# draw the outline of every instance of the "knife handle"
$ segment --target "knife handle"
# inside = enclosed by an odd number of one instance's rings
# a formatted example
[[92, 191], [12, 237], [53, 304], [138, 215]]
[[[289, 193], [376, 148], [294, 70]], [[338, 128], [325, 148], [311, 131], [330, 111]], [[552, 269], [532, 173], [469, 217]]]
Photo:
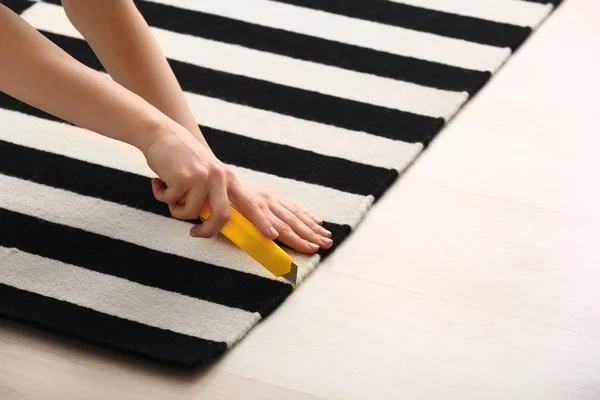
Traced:
[[[284, 275], [290, 272], [292, 267], [292, 258], [272, 240], [264, 236], [253, 224], [234, 208], [230, 206], [230, 219], [222, 228], [221, 233], [277, 277]], [[210, 216], [210, 211], [209, 204], [205, 203], [201, 211], [200, 215], [203, 220], [207, 220]]]

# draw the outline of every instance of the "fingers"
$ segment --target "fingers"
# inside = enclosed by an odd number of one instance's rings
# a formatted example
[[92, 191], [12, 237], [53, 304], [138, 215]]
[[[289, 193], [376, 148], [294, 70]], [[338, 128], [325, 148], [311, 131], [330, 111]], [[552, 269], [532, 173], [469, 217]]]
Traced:
[[309, 254], [315, 253], [320, 249], [330, 249], [333, 243], [331, 238], [332, 234], [320, 225], [324, 222], [319, 218], [291, 202], [276, 195], [271, 195], [263, 191], [248, 192], [233, 175], [226, 171], [213, 171], [208, 180], [203, 179], [204, 185], [193, 185], [194, 180], [184, 180], [167, 188], [160, 179], [152, 179], [152, 189], [156, 199], [169, 205], [172, 216], [179, 219], [195, 219], [199, 217], [203, 206], [208, 199], [212, 215], [200, 225], [193, 226], [190, 230], [190, 236], [209, 238], [218, 234], [230, 218], [230, 200], [239, 211], [254, 224], [263, 235], [270, 239], [278, 239], [286, 245], [298, 251]]
[[157, 200], [167, 204], [174, 204], [184, 195], [187, 190], [184, 186], [172, 186], [166, 187], [162, 181], [155, 177], [152, 181], [152, 187], [154, 196]]
[[158, 178], [154, 178], [151, 180], [152, 190], [155, 197], [156, 198], [158, 192], [159, 192], [162, 190], [166, 189], [166, 188], [163, 182]]
[[299, 218], [304, 221], [316, 232], [322, 235], [327, 237], [331, 237], [331, 233], [323, 228], [322, 229], [316, 228], [314, 224], [319, 225], [323, 225], [323, 220], [318, 217], [313, 213], [309, 211], [303, 209], [296, 204], [282, 197], [278, 197], [277, 199], [279, 203], [296, 215]]
[[[224, 186], [216, 187], [209, 193], [208, 201], [209, 200], [211, 214], [209, 218], [200, 225], [196, 225], [190, 229], [190, 235], [196, 237], [202, 237], [207, 238], [212, 237], [218, 234], [230, 218], [230, 205], [227, 193]], [[200, 213], [200, 208], [197, 212]]]
[[305, 214], [310, 218], [316, 223], [319, 225], [321, 225], [323, 224], [323, 220], [317, 216], [313, 213], [309, 211], [305, 211]]
[[277, 199], [277, 201], [294, 215], [314, 232], [319, 235], [326, 238], [331, 238], [332, 233], [324, 228], [320, 225], [323, 221], [319, 219], [320, 223], [316, 222], [314, 214], [302, 209], [297, 205], [285, 199]]
[[200, 215], [201, 210], [206, 200], [207, 196], [206, 191], [201, 187], [195, 188], [185, 193], [185, 203], [178, 202], [175, 204], [170, 204], [169, 207], [171, 214], [174, 218], [185, 220], [190, 220], [197, 219]]
[[308, 254], [314, 254], [319, 250], [320, 246], [306, 240], [301, 237], [286, 223], [279, 219], [267, 206], [264, 210], [265, 214], [279, 233], [278, 240], [287, 246], [297, 251]]
[[325, 238], [332, 238], [332, 233], [313, 220], [308, 214], [303, 212], [299, 212], [294, 215], [314, 232], [319, 235]]
[[[316, 232], [295, 214], [275, 200], [268, 206], [272, 213], [285, 225], [276, 226], [284, 232], [280, 232], [280, 240], [284, 241], [284, 236], [297, 245], [304, 247], [296, 250], [303, 251], [306, 249], [315, 250], [322, 248], [326, 249], [332, 246], [332, 240]], [[312, 219], [310, 219], [311, 223], [316, 225]], [[299, 242], [298, 239], [301, 239], [303, 243]]]
[[238, 181], [232, 181], [230, 185], [230, 195], [231, 199], [235, 204], [237, 209], [257, 227], [264, 236], [271, 239], [275, 239], [279, 237], [279, 233], [271, 220], [267, 216], [255, 197], [250, 196], [241, 186]]

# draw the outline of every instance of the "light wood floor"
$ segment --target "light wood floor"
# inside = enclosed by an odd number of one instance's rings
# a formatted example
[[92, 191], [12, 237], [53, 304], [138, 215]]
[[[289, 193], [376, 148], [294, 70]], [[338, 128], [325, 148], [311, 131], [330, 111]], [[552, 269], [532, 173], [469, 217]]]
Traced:
[[210, 369], [188, 373], [180, 373], [71, 342], [10, 323], [0, 322], [0, 399], [278, 399], [441, 399], [445, 400], [492, 399], [600, 399], [600, 130], [598, 123], [600, 116], [600, 2], [596, 0], [567, 0], [563, 7], [545, 24], [477, 98], [453, 122], [427, 152], [374, 209], [354, 236], [305, 283], [281, 308]]

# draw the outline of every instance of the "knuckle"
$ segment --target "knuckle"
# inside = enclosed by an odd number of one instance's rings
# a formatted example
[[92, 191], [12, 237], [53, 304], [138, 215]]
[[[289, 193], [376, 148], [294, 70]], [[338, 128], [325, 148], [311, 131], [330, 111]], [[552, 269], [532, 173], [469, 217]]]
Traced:
[[286, 219], [286, 221], [285, 221], [288, 225], [295, 226], [299, 226], [303, 225], [302, 221], [295, 215], [294, 214], [290, 214]]
[[201, 168], [199, 168], [195, 173], [195, 180], [198, 181], [202, 182], [206, 181], [209, 177], [210, 173], [208, 170]]
[[210, 173], [211, 178], [219, 182], [223, 182], [225, 181], [227, 176], [225, 170], [221, 166], [215, 165], [217, 166], [211, 166], [209, 175]]
[[277, 227], [277, 231], [281, 234], [279, 235], [289, 235], [295, 232], [293, 230], [288, 224], [282, 223]]
[[193, 184], [194, 178], [193, 174], [188, 171], [184, 171], [180, 172], [177, 178], [177, 182], [182, 186], [188, 188], [186, 187], [190, 187]]
[[258, 190], [256, 193], [256, 195], [260, 198], [265, 201], [272, 201], [274, 200], [271, 195], [267, 192], [263, 190]]
[[237, 179], [233, 170], [229, 167], [225, 166], [224, 168], [224, 172], [227, 179], [232, 181]]
[[256, 209], [262, 208], [262, 202], [254, 196], [249, 196], [248, 201], [249, 208]]
[[231, 217], [231, 214], [229, 209], [226, 209], [222, 211], [221, 212], [219, 215], [219, 222], [224, 223], [228, 222]]
[[290, 203], [288, 208], [290, 212], [296, 215], [303, 213], [303, 210], [298, 206]]
[[318, 243], [321, 241], [321, 237], [317, 234], [316, 233], [311, 231], [308, 235], [307, 241], [308, 240], [314, 243]]

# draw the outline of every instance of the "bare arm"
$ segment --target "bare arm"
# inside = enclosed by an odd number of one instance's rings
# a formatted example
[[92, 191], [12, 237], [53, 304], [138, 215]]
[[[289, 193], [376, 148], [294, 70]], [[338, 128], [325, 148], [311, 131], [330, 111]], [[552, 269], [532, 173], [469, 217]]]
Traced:
[[[276, 194], [262, 190], [243, 187], [232, 172], [216, 158], [203, 138], [179, 85], [146, 24], [131, 0], [84, 0], [63, 0], [72, 22], [84, 35], [115, 81], [81, 64], [45, 38], [10, 10], [0, 5], [0, 89], [8, 94], [58, 117], [109, 137], [129, 143], [143, 151], [150, 167], [169, 187], [165, 190], [160, 181], [153, 181], [154, 197], [170, 205], [171, 215], [181, 219], [196, 219], [205, 200], [210, 201], [212, 216], [206, 223], [192, 227], [190, 234], [207, 238], [218, 233], [228, 218], [230, 200], [269, 238], [278, 237], [281, 231], [280, 240], [299, 251], [310, 253], [332, 246], [331, 234], [320, 226], [317, 218]], [[187, 200], [184, 206], [176, 203], [184, 194]]]
[[[207, 144], [185, 99], [178, 82], [145, 21], [131, 0], [62, 0], [67, 15], [72, 23], [90, 44], [106, 69], [115, 80], [141, 96], [171, 118], [185, 127], [208, 148]], [[318, 225], [323, 222], [311, 213], [304, 210], [275, 193], [245, 185], [246, 189], [263, 210], [271, 222], [281, 234], [280, 241], [300, 251], [311, 253], [321, 247], [328, 248], [333, 243], [329, 238], [332, 234]]]
[[71, 22], [87, 41], [114, 80], [142, 97], [172, 119], [186, 128], [208, 147], [206, 142], [200, 131], [195, 118], [167, 61], [144, 19], [131, 0], [113, 0], [109, 2], [105, 0], [63, 0], [62, 4]]
[[[0, 4], [0, 90], [22, 101], [72, 123], [112, 138], [131, 144], [143, 152], [150, 167], [161, 179], [152, 181], [156, 199], [168, 203], [173, 217], [184, 219], [196, 219], [205, 201], [210, 200], [211, 216], [204, 224], [194, 226], [191, 231], [193, 236], [210, 237], [216, 235], [229, 218], [229, 196], [244, 205], [242, 212], [270, 239], [278, 236], [272, 224], [257, 205], [249, 199], [248, 195], [227, 168], [187, 129], [174, 121], [136, 94], [128, 90], [104, 75], [81, 64], [51, 42], [9, 9]], [[185, 195], [187, 199], [185, 205], [179, 205], [177, 201]], [[167, 183], [167, 188], [162, 187], [161, 181]]]
[[157, 136], [163, 127], [176, 125], [162, 113], [137, 95], [127, 90], [103, 75], [84, 66], [48, 40], [8, 8], [0, 5], [0, 53], [2, 57], [0, 64], [0, 90], [20, 100], [65, 120], [112, 138], [128, 143], [144, 151]]

